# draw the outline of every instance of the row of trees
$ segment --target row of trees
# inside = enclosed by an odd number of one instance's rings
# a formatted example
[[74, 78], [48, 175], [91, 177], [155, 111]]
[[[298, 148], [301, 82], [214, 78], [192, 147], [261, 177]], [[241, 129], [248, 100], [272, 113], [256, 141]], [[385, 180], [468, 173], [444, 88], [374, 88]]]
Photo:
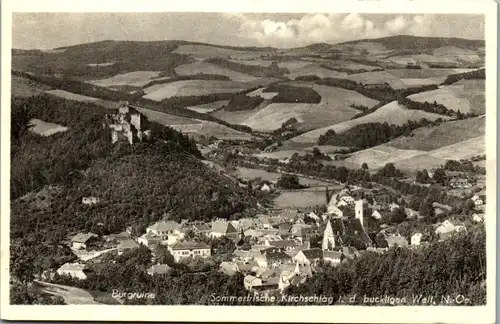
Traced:
[[450, 75], [444, 80], [443, 85], [449, 85], [463, 79], [469, 80], [470, 79], [482, 79], [482, 80], [486, 79], [486, 73], [485, 69], [481, 69], [473, 71], [455, 74]]

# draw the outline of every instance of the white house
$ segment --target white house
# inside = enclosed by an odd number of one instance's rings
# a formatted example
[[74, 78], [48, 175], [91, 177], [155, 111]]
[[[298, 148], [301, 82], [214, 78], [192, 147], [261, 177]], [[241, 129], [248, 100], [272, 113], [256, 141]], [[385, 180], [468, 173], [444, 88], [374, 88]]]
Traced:
[[137, 242], [149, 248], [152, 247], [153, 247], [163, 243], [160, 237], [153, 234], [154, 233], [149, 232], [144, 234], [138, 238], [137, 237]]
[[271, 190], [271, 189], [265, 182], [260, 188], [261, 191], [266, 192], [270, 192]]
[[88, 271], [86, 270], [86, 266], [85, 264], [73, 263], [67, 263], [63, 265], [57, 270], [57, 274], [61, 275], [65, 275], [68, 276], [82, 280], [84, 280], [88, 278]]
[[452, 233], [466, 230], [465, 226], [461, 225], [454, 225], [450, 220], [446, 220], [442, 223], [436, 228], [435, 233], [439, 236], [440, 240], [443, 240], [449, 237]]
[[211, 256], [211, 250], [210, 246], [202, 242], [198, 242], [193, 241], [189, 242], [180, 242], [168, 247], [176, 262], [178, 262], [183, 259], [191, 257], [198, 257], [207, 258]]
[[484, 202], [483, 201], [479, 196], [480, 195], [475, 194], [477, 195], [474, 195], [471, 199], [474, 203], [476, 206], [483, 205]]
[[419, 246], [421, 243], [421, 239], [423, 235], [422, 233], [416, 233], [411, 236], [411, 245], [415, 246]]
[[334, 205], [329, 205], [327, 211], [327, 215], [333, 215], [339, 218], [343, 217], [343, 211], [336, 206]]
[[162, 220], [148, 227], [146, 230], [147, 233], [151, 233], [156, 236], [160, 237], [162, 241], [167, 241], [168, 237], [168, 236], [173, 234], [180, 229], [181, 226], [182, 225], [174, 221], [166, 221]]
[[484, 214], [480, 213], [482, 214], [475, 213], [471, 216], [473, 216], [473, 221], [478, 222], [476, 223], [484, 222]]
[[332, 265], [339, 265], [342, 260], [342, 252], [338, 251], [323, 251], [323, 260], [327, 263], [331, 264]]
[[91, 196], [89, 197], [83, 197], [82, 199], [82, 203], [87, 205], [91, 205], [98, 204], [100, 201], [100, 199], [96, 197]]
[[389, 207], [391, 211], [391, 212], [395, 210], [400, 207], [399, 205], [393, 202], [393, 203], [390, 204]]
[[382, 216], [378, 210], [374, 210], [371, 216], [375, 219], [379, 220], [383, 217]]

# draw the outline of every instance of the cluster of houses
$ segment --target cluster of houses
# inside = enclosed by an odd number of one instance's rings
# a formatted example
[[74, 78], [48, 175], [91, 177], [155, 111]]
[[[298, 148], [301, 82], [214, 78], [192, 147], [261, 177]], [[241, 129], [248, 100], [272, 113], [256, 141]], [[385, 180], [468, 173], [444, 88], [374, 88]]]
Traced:
[[116, 114], [107, 114], [104, 126], [111, 130], [111, 139], [113, 144], [119, 141], [126, 141], [131, 144], [145, 140], [149, 140], [151, 137], [151, 131], [149, 128], [148, 120], [134, 108], [130, 106], [127, 102], [121, 102]]
[[[441, 240], [446, 240], [454, 233], [467, 230], [463, 223], [452, 218], [446, 220], [427, 232], [414, 231], [409, 239], [390, 229], [381, 225], [375, 236], [367, 231], [369, 221], [380, 221], [385, 213], [391, 212], [401, 207], [395, 203], [378, 203], [374, 200], [370, 205], [366, 199], [354, 198], [350, 189], [346, 188], [330, 196], [324, 213], [294, 209], [271, 209], [265, 214], [234, 220], [217, 219], [211, 222], [161, 220], [149, 226], [144, 234], [134, 238], [129, 232], [109, 235], [104, 238], [108, 246], [114, 244], [118, 255], [142, 245], [154, 251], [158, 245], [167, 246], [175, 261], [179, 262], [191, 258], [208, 258], [212, 256], [213, 251], [206, 239], [226, 238], [234, 242], [236, 247], [231, 259], [220, 264], [220, 270], [229, 275], [239, 272], [245, 275], [244, 284], [249, 291], [281, 291], [291, 285], [297, 285], [306, 281], [318, 269], [320, 264], [328, 264], [335, 266], [347, 260], [353, 260], [366, 251], [383, 253], [392, 247], [416, 247], [427, 244], [429, 236], [434, 236]], [[79, 233], [71, 238], [71, 248], [75, 251], [90, 250], [100, 238], [93, 233]], [[61, 275], [68, 275], [81, 279], [87, 278], [85, 263], [67, 263], [56, 271]], [[484, 215], [481, 211], [485, 203], [479, 193], [471, 198], [478, 211], [473, 216], [474, 222], [484, 222]], [[168, 272], [170, 266], [162, 264], [155, 264], [148, 271], [149, 275]], [[403, 208], [407, 218], [420, 217], [418, 212], [408, 208]], [[97, 197], [84, 197], [82, 203], [91, 205], [100, 202]], [[450, 206], [434, 203], [435, 210], [450, 211]], [[350, 243], [354, 240], [363, 244], [363, 249], [358, 249]], [[345, 213], [350, 209], [354, 213]]]

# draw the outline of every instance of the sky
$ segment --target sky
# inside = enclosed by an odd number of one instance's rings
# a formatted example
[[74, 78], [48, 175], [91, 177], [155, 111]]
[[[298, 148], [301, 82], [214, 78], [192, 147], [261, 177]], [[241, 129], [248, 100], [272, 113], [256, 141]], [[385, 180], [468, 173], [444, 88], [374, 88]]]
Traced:
[[283, 48], [299, 47], [317, 43], [335, 43], [358, 39], [382, 37], [401, 34], [421, 36], [458, 37], [472, 39], [484, 39], [484, 17], [480, 15], [450, 14], [371, 14], [349, 13], [320, 14], [252, 13], [191, 13], [13, 13], [12, 42], [13, 48], [24, 49], [50, 49], [59, 47], [106, 40], [129, 40], [142, 41], [165, 40], [183, 40], [234, 46], [269, 46]]

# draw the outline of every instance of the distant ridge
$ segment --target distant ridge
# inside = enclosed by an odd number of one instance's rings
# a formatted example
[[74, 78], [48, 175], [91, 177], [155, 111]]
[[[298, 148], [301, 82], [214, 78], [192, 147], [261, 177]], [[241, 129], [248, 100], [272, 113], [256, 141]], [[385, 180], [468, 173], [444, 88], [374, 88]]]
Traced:
[[[355, 44], [363, 42], [370, 42], [382, 44], [391, 49], [420, 49], [424, 47], [430, 49], [438, 48], [444, 46], [455, 46], [461, 48], [475, 48], [485, 46], [485, 40], [459, 38], [455, 37], [434, 37], [403, 35], [390, 36], [379, 38], [353, 40], [336, 43], [313, 43], [302, 47], [290, 48], [282, 48], [250, 46], [242, 46], [242, 47], [181, 40], [134, 41], [124, 40], [107, 40], [78, 44], [54, 48], [53, 50], [69, 50], [87, 48], [99, 49], [122, 45], [137, 46], [152, 46], [157, 47], [161, 46], [174, 47], [181, 45], [201, 45], [236, 50], [259, 51], [267, 51], [273, 52], [283, 50], [287, 50], [308, 49], [314, 51], [322, 51], [327, 49], [331, 49], [337, 45], [342, 45]], [[36, 49], [12, 49], [18, 51], [39, 51]]]
[[438, 37], [426, 37], [406, 35], [399, 35], [395, 36], [392, 36], [380, 38], [355, 40], [339, 43], [335, 45], [355, 44], [365, 42], [378, 43], [384, 45], [389, 49], [420, 49], [424, 48], [429, 49], [433, 49], [445, 46], [452, 46], [461, 48], [474, 49], [485, 46], [485, 40], [477, 40], [460, 38]]

